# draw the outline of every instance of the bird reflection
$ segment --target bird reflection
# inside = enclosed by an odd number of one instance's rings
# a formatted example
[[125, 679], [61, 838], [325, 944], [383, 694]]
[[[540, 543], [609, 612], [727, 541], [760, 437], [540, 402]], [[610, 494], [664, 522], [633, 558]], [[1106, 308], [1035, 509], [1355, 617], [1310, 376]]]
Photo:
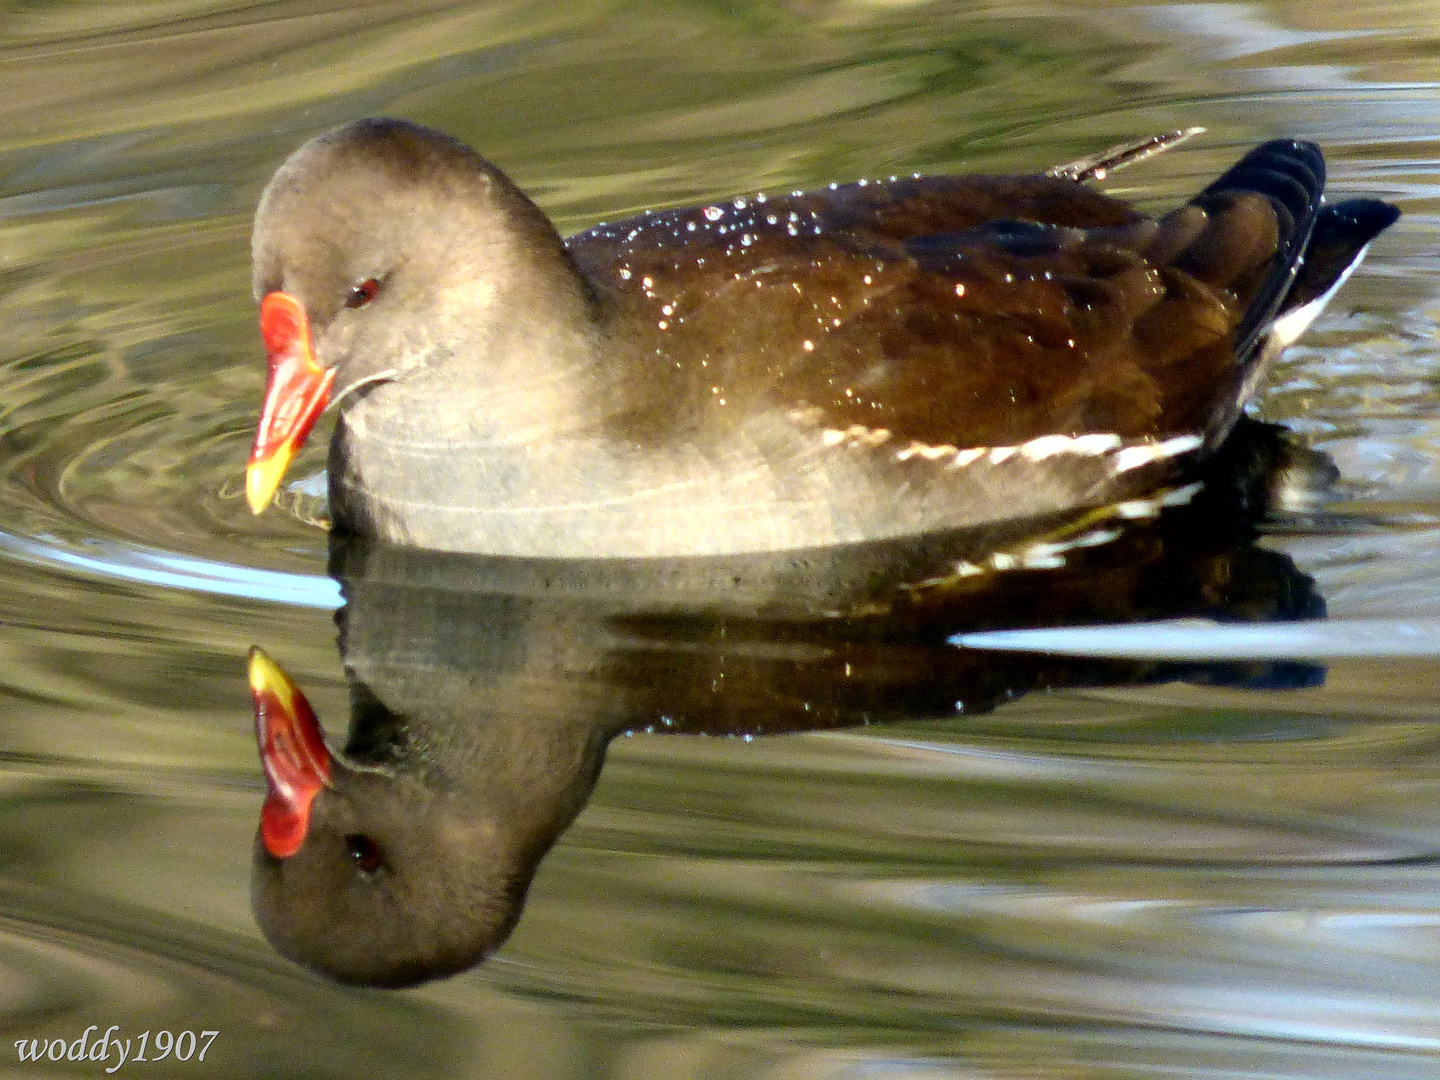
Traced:
[[251, 679], [267, 794], [254, 847], [253, 900], [258, 923], [281, 954], [341, 982], [397, 987], [459, 972], [493, 953], [515, 926], [538, 862], [582, 808], [599, 775], [608, 741], [626, 731], [771, 734], [978, 713], [1032, 689], [1190, 680], [1229, 685], [1307, 686], [1323, 678], [1323, 668], [1298, 662], [1195, 664], [975, 652], [946, 644], [955, 632], [1197, 616], [1244, 621], [1314, 618], [1325, 613], [1313, 582], [1284, 555], [1255, 546], [1257, 528], [1279, 499], [1289, 502], [1333, 476], [1328, 460], [1293, 446], [1279, 428], [1246, 420], [1194, 484], [1077, 519], [1057, 522], [1039, 538], [965, 534], [772, 557], [622, 561], [476, 559], [332, 537], [331, 566], [347, 601], [336, 617], [352, 712], [344, 750], [332, 752], [303, 694], [264, 653], [252, 652]]

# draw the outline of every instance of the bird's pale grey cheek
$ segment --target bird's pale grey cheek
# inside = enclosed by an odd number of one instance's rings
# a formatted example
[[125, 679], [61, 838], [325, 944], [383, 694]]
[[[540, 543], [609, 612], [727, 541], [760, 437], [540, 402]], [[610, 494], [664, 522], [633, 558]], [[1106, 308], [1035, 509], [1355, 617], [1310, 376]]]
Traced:
[[447, 286], [436, 291], [432, 310], [435, 316], [426, 327], [428, 337], [433, 346], [452, 353], [483, 351], [489, 347], [497, 330], [510, 324], [511, 320], [497, 317], [497, 302], [503, 292], [499, 282], [489, 279], [476, 279]]
[[347, 319], [342, 316], [338, 318], [316, 336], [312, 344], [316, 360], [322, 366], [327, 368], [342, 366], [348, 358], [352, 356], [355, 348], [358, 328], [354, 319]]
[[496, 283], [488, 278], [479, 278], [448, 286], [438, 290], [437, 296], [440, 308], [456, 311], [482, 311], [490, 307], [498, 291]]

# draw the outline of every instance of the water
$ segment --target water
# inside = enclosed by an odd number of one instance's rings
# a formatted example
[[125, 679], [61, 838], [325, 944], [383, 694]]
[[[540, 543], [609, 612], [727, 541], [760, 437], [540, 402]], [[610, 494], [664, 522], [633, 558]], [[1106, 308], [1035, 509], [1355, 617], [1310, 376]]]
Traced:
[[[125, 1064], [154, 1074], [589, 1077], [1440, 1077], [1440, 784], [1435, 733], [1440, 386], [1435, 351], [1437, 37], [1424, 4], [919, 5], [246, 4], [176, 1], [15, 5], [0, 18], [5, 60], [0, 118], [0, 690], [5, 699], [0, 777], [0, 1039], [77, 1038], [90, 1023], [137, 1042], [143, 1032], [218, 1030], [205, 1061]], [[264, 374], [248, 285], [248, 214], [270, 170], [310, 133], [373, 112], [437, 124], [484, 148], [569, 231], [645, 207], [891, 173], [1044, 168], [1136, 135], [1201, 124], [1210, 134], [1116, 177], [1109, 189], [1158, 208], [1184, 196], [1258, 138], [1294, 133], [1325, 145], [1335, 189], [1395, 200], [1407, 213], [1320, 324], [1274, 373], [1257, 406], [1331, 455], [1345, 481], [1321, 512], [1290, 513], [1263, 544], [1312, 578], [1332, 617], [1330, 645], [1275, 645], [1277, 654], [1330, 656], [1324, 686], [1269, 690], [1184, 682], [1060, 689], [958, 717], [751, 741], [638, 734], [615, 742], [590, 803], [541, 866], [516, 935], [485, 967], [413, 992], [379, 993], [325, 984], [278, 957], [257, 931], [248, 901], [251, 840], [263, 792], [243, 671], [255, 643], [284, 663], [336, 737], [349, 710], [331, 614], [339, 596], [303, 490], [258, 521], [245, 510], [239, 481]], [[95, 1076], [100, 1063], [15, 1067]], [[297, 463], [297, 478], [321, 467], [319, 449]], [[1048, 682], [1093, 671], [1065, 661]]]

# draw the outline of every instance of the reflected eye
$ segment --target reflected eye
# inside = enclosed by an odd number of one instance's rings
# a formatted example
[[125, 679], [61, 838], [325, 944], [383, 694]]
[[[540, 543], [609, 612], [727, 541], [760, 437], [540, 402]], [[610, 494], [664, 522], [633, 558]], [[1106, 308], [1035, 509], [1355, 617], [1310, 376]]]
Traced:
[[384, 864], [383, 856], [380, 846], [373, 838], [363, 834], [350, 834], [343, 838], [351, 860], [358, 869], [367, 875], [376, 872]]
[[345, 301], [344, 306], [351, 309], [363, 307], [372, 301], [380, 290], [380, 282], [373, 278], [369, 278], [352, 287], [350, 292]]

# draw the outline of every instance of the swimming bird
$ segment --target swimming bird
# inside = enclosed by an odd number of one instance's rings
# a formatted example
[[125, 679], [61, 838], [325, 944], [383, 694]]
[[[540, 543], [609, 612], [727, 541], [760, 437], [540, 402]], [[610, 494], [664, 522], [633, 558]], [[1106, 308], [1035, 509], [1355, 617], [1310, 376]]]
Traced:
[[1376, 199], [1324, 200], [1324, 158], [1313, 144], [1288, 139], [1263, 143], [1182, 206], [1155, 218], [1086, 184], [1166, 136], [1034, 176], [913, 176], [781, 194], [760, 193], [598, 225], [567, 240], [496, 166], [450, 136], [398, 119], [364, 119], [313, 139], [294, 152], [264, 189], [253, 227], [253, 282], [271, 371], [247, 475], [247, 501], [257, 514], [270, 502], [293, 455], [327, 404], [338, 413], [329, 451], [330, 512], [336, 529], [399, 544], [462, 553], [556, 558], [713, 556], [812, 549], [969, 529], [1018, 528], [1114, 503], [1176, 480], [1221, 445], [1271, 359], [1305, 330], [1399, 211]]

